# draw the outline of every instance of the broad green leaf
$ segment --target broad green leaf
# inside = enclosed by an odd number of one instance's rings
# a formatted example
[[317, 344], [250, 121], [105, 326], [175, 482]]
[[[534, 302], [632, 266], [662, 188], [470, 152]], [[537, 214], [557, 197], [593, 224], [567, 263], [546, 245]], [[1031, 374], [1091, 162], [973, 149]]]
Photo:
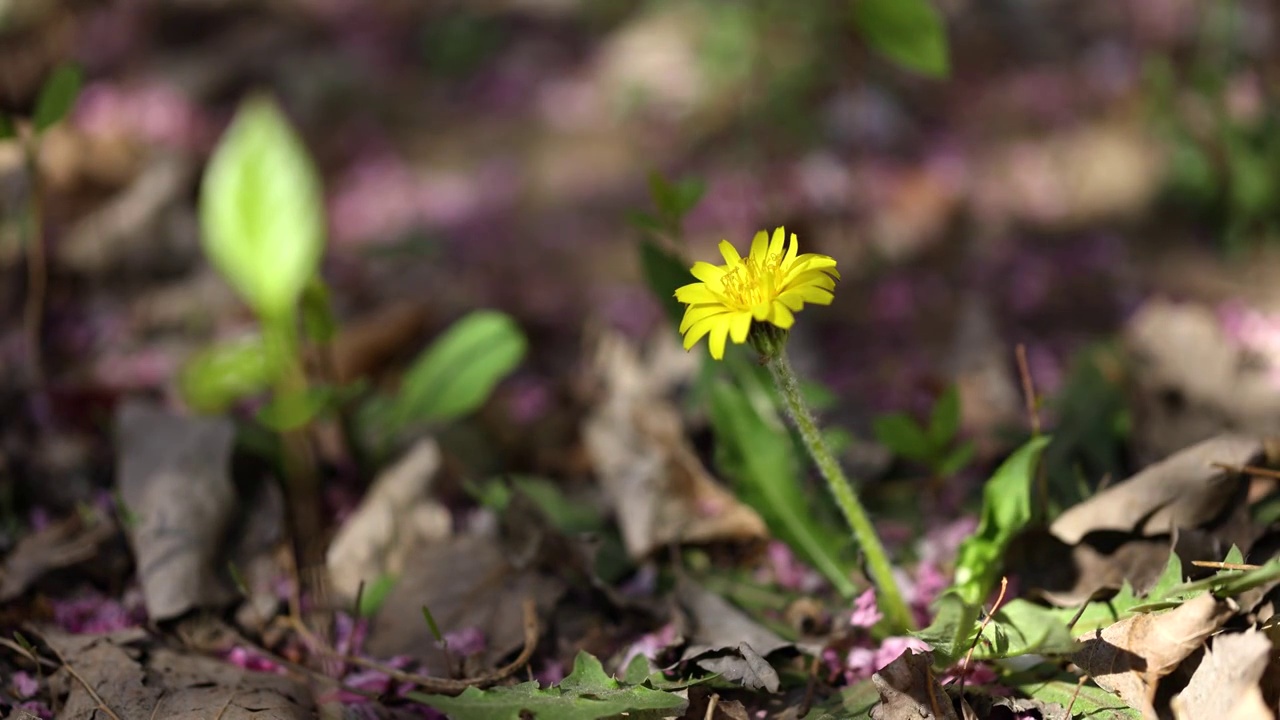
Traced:
[[83, 74], [80, 68], [73, 64], [63, 64], [54, 69], [42, 86], [33, 111], [32, 120], [37, 131], [42, 132], [61, 121], [73, 107], [83, 83]]
[[844, 597], [851, 597], [855, 592], [848, 566], [839, 558], [840, 538], [816, 520], [806, 501], [808, 494], [801, 485], [795, 449], [789, 434], [766, 424], [753, 409], [747, 398], [739, 388], [719, 377], [705, 376], [711, 378], [705, 383], [712, 426], [717, 440], [717, 461], [721, 470], [736, 478], [744, 500], [762, 515], [775, 535], [786, 542], [829, 580]]
[[927, 627], [911, 634], [929, 644], [935, 656], [936, 664], [943, 666], [951, 664], [960, 658], [973, 646], [978, 627], [979, 605], [966, 604], [956, 591], [950, 590], [940, 596], [935, 602], [932, 608], [934, 615], [932, 623]]
[[880, 704], [880, 695], [874, 684], [869, 678], [854, 685], [843, 688], [836, 694], [815, 706], [806, 717], [807, 720], [869, 720], [871, 710]]
[[674, 297], [677, 288], [696, 281], [686, 264], [651, 239], [645, 238], [640, 241], [640, 253], [642, 266], [648, 285], [658, 298], [671, 322], [678, 328], [684, 314], [685, 306]]
[[185, 402], [195, 411], [207, 413], [221, 413], [236, 402], [265, 391], [274, 380], [274, 371], [261, 337], [254, 335], [216, 345], [199, 353], [185, 363], [179, 374], [178, 387]]
[[940, 396], [932, 409], [928, 431], [928, 436], [935, 447], [943, 447], [950, 443], [955, 437], [959, 429], [961, 414], [960, 398], [957, 386], [953, 384]]
[[443, 712], [454, 720], [526, 720], [531, 717], [540, 720], [597, 720], [621, 715], [630, 718], [656, 718], [682, 715], [687, 705], [687, 700], [672, 693], [634, 684], [624, 684], [605, 674], [599, 660], [581, 651], [575, 660], [573, 672], [557, 686], [541, 689], [536, 681], [485, 690], [470, 688], [456, 697], [410, 693], [409, 698]]
[[944, 78], [949, 74], [948, 44], [942, 16], [928, 0], [854, 0], [854, 19], [859, 31], [872, 48], [907, 68], [929, 77]]
[[912, 418], [902, 413], [894, 413], [877, 417], [873, 421], [873, 432], [878, 441], [890, 449], [895, 455], [918, 462], [927, 462], [933, 456], [934, 448], [928, 436]]
[[1075, 649], [1071, 632], [1053, 610], [1021, 599], [1014, 599], [1004, 605], [994, 614], [974, 652], [974, 657], [978, 659], [991, 659], [1012, 657], [1030, 654], [1067, 654]]
[[215, 150], [206, 170], [200, 194], [200, 215], [204, 248], [214, 266], [262, 318], [289, 318], [302, 291], [315, 274], [323, 251], [325, 212], [319, 175], [300, 138], [274, 103], [261, 97], [245, 101]]
[[456, 322], [419, 357], [404, 378], [393, 412], [393, 421], [398, 427], [417, 422], [437, 422], [455, 419], [478, 409], [488, 397], [495, 386], [518, 366], [526, 353], [527, 340], [513, 319], [503, 313], [490, 310], [480, 310], [471, 313]]
[[1076, 678], [1065, 674], [1060, 677], [1049, 679], [1020, 679], [1012, 676], [1009, 683], [1021, 694], [1048, 703], [1056, 703], [1065, 708], [1071, 706], [1074, 718], [1084, 718], [1088, 720], [1139, 720], [1141, 714], [1124, 703], [1118, 696], [1091, 683], [1080, 684]]
[[953, 588], [958, 592], [965, 603], [976, 606], [982, 603], [990, 592], [1000, 571], [1004, 552], [1008, 543], [1032, 518], [1032, 484], [1039, 458], [1050, 440], [1049, 436], [1039, 436], [1031, 439], [1009, 457], [984, 485], [982, 513], [978, 527], [973, 535], [965, 539], [958, 550]]

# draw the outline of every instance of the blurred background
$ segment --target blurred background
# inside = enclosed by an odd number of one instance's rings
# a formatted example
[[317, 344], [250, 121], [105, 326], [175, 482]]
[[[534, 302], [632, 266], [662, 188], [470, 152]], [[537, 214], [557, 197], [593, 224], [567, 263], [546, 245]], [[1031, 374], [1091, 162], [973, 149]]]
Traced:
[[170, 393], [177, 370], [192, 350], [242, 331], [254, 320], [204, 259], [195, 204], [203, 165], [243, 96], [271, 92], [303, 136], [323, 175], [330, 238], [322, 267], [341, 321], [375, 338], [348, 357], [350, 376], [366, 375], [472, 307], [493, 307], [511, 313], [530, 336], [530, 356], [495, 402], [526, 421], [542, 418], [572, 391], [586, 329], [612, 326], [637, 339], [665, 329], [661, 302], [648, 287], [638, 252], [654, 174], [705, 188], [676, 239], [688, 259], [711, 259], [721, 237], [743, 246], [757, 229], [786, 224], [809, 250], [836, 256], [844, 276], [833, 307], [806, 312], [794, 338], [797, 361], [839, 395], [838, 420], [862, 433], [885, 411], [924, 412], [947, 384], [959, 383], [966, 431], [982, 439], [1026, 420], [1014, 348], [1021, 343], [1038, 395], [1068, 399], [1045, 405], [1046, 423], [1070, 417], [1100, 469], [1160, 456], [1222, 428], [1280, 425], [1280, 264], [1275, 249], [1280, 208], [1280, 11], [1268, 0], [941, 1], [918, 17], [870, 17], [844, 0], [476, 0], [465, 2], [314, 0], [0, 0], [0, 101], [8, 115], [22, 117], [53, 67], [72, 61], [85, 80], [66, 121], [47, 130], [38, 166], [45, 246], [42, 403], [18, 399], [33, 377], [23, 313], [34, 281], [24, 257], [21, 222], [34, 186], [19, 142], [0, 142], [0, 376], [11, 423], [78, 422], [123, 392]]

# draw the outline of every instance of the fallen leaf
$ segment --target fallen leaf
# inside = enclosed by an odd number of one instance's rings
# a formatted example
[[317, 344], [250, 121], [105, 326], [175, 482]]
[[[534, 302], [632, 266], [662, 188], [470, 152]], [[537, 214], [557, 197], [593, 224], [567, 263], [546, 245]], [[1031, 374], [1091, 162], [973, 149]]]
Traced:
[[869, 711], [872, 720], [960, 720], [954, 708], [951, 698], [944, 691], [932, 671], [932, 653], [918, 653], [913, 650], [904, 653], [887, 666], [872, 676], [872, 681], [880, 695], [881, 702]]
[[87, 525], [83, 517], [76, 514], [23, 537], [5, 558], [0, 570], [0, 602], [5, 602], [19, 596], [48, 572], [82, 563], [95, 557], [100, 546], [117, 534], [118, 529], [114, 523], [100, 517]]
[[1153, 702], [1158, 681], [1175, 670], [1181, 662], [1199, 648], [1206, 639], [1237, 611], [1233, 602], [1220, 600], [1207, 593], [1196, 597], [1165, 613], [1136, 615], [1077, 639], [1078, 649], [1072, 656], [1073, 661], [1087, 672], [1099, 686], [1116, 693], [1131, 706], [1143, 712], [1145, 717], [1157, 717]]
[[119, 718], [171, 718], [175, 720], [196, 720], [213, 717], [223, 720], [247, 720], [266, 717], [288, 720], [314, 717], [313, 700], [305, 685], [281, 675], [248, 671], [206, 656], [182, 654], [162, 647], [148, 647], [148, 635], [139, 629], [104, 635], [73, 635], [42, 628], [37, 634], [57, 651], [65, 665], [51, 684], [67, 696], [57, 719], [70, 719], [102, 716], [100, 705], [87, 688], [91, 688]]
[[696, 660], [699, 666], [755, 689], [764, 689], [770, 692], [776, 692], [781, 682], [776, 671], [764, 658], [777, 650], [792, 647], [790, 643], [753, 620], [724, 599], [691, 581], [684, 581], [677, 587], [677, 600], [687, 616], [685, 621], [688, 626], [683, 634], [691, 640], [681, 656], [682, 661]]
[[1172, 699], [1172, 709], [1177, 720], [1193, 720], [1199, 718], [1255, 718], [1262, 720], [1275, 717], [1275, 713], [1266, 707], [1259, 685], [1271, 659], [1272, 645], [1268, 637], [1257, 629], [1251, 628], [1243, 632], [1219, 635], [1213, 638], [1204, 656], [1184, 690]]
[[441, 465], [442, 456], [434, 439], [423, 439], [411, 448], [400, 460], [379, 474], [357, 508], [337, 532], [327, 552], [326, 560], [332, 589], [337, 597], [345, 601], [354, 600], [362, 583], [371, 584], [385, 575], [400, 575], [411, 561], [411, 553], [420, 544], [444, 539], [452, 532], [452, 523], [448, 510], [429, 496], [430, 485]]
[[194, 608], [216, 607], [232, 601], [237, 594], [225, 575], [224, 545], [236, 511], [235, 490], [229, 477], [234, 428], [227, 418], [194, 418], [177, 416], [149, 404], [133, 401], [125, 403], [117, 413], [116, 428], [119, 451], [117, 483], [127, 511], [137, 522], [128, 528], [149, 617], [154, 621], [170, 620]]
[[1237, 505], [1246, 486], [1243, 476], [1216, 467], [1215, 462], [1235, 466], [1258, 463], [1264, 457], [1263, 446], [1258, 438], [1240, 435], [1220, 435], [1181, 451], [1123, 481], [1101, 491], [1064, 512], [1050, 525], [1050, 531], [1064, 542], [1075, 545], [1088, 533], [1101, 530], [1112, 530], [1151, 535], [1166, 533], [1178, 528], [1195, 528], [1210, 523]]
[[595, 372], [603, 389], [601, 399], [584, 423], [583, 438], [589, 455], [616, 515], [629, 556], [638, 560], [673, 543], [742, 542], [767, 538], [767, 528], [760, 516], [712, 478], [688, 440], [679, 412], [665, 397], [671, 385], [692, 372], [686, 354], [671, 355], [676, 342], [665, 335], [645, 359], [618, 333], [603, 334], [596, 349]]

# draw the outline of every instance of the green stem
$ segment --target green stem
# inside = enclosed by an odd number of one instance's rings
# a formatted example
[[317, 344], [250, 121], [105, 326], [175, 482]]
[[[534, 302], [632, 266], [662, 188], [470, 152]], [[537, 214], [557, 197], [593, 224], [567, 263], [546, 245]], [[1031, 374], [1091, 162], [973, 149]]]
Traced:
[[915, 629], [913, 617], [897, 586], [887, 554], [865, 510], [840, 466], [828, 449], [810, 411], [803, 400], [798, 381], [786, 356], [785, 350], [780, 341], [766, 359], [766, 363], [782, 396], [789, 415], [799, 431], [803, 442], [822, 475], [851, 529], [864, 555], [871, 578], [879, 590], [879, 607], [895, 633]]
[[[281, 436], [282, 461], [286, 502], [291, 522], [295, 555], [299, 570], [307, 570], [323, 560], [321, 507], [318, 478], [309, 440], [305, 427], [282, 431]], [[300, 397], [306, 393], [308, 384], [299, 353], [300, 347], [295, 318], [291, 315], [281, 318], [263, 318], [263, 332], [268, 354], [276, 369], [274, 392], [276, 398]]]

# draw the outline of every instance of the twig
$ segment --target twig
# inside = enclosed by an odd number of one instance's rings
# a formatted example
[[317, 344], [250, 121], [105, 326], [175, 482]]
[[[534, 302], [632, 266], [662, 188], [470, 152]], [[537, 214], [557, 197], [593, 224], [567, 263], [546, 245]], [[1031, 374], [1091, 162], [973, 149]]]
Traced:
[[1274, 479], [1280, 479], [1280, 471], [1253, 466], [1235, 466], [1228, 464], [1219, 462], [1215, 462], [1210, 464], [1214, 467], [1238, 474], [1245, 474]]
[[1237, 563], [1233, 563], [1210, 561], [1192, 561], [1191, 564], [1198, 567], [1218, 569], [1219, 570], [1240, 570], [1242, 571], [1255, 570], [1261, 567], [1260, 565]]
[[717, 694], [712, 694], [710, 699], [704, 716], [704, 720], [713, 720], [715, 712], [719, 702], [720, 696]]
[[1041, 422], [1038, 413], [1037, 400], [1032, 376], [1030, 372], [1025, 345], [1021, 343], [1016, 345], [1015, 351], [1027, 413], [1033, 435], [1037, 436], [1041, 434]]
[[1075, 690], [1065, 712], [1065, 717], [1069, 718], [1073, 717], [1071, 711], [1084, 683], [1089, 680], [1089, 675], [1082, 675], [1078, 682]]
[[514, 674], [530, 660], [538, 643], [540, 631], [535, 602], [530, 598], [526, 598], [523, 603], [525, 636], [523, 648], [517, 658], [509, 664], [489, 673], [471, 678], [461, 679], [448, 679], [425, 676], [405, 672], [378, 662], [355, 656], [347, 655], [343, 659], [350, 663], [381, 672], [396, 681], [410, 683], [429, 693], [451, 695], [459, 694], [469, 687], [486, 687], [497, 683]]
[[1008, 586], [1007, 577], [1002, 577], [1000, 592], [990, 612], [986, 614], [980, 626], [973, 643], [969, 649], [962, 664], [959, 682], [959, 692], [963, 693], [964, 684], [972, 657], [977, 645], [980, 641], [983, 633], [995, 614], [1002, 605], [1006, 595]]
[[818, 678], [818, 670], [820, 663], [821, 655], [814, 655], [809, 667], [809, 676], [806, 685], [805, 695], [799, 708], [796, 715], [797, 719], [806, 717], [812, 706]]
[[46, 637], [45, 643], [58, 659], [62, 663], [62, 667], [76, 680], [82, 685], [93, 700], [97, 703], [98, 709], [102, 711], [107, 715], [114, 720], [121, 720], [120, 716], [115, 713], [105, 702], [92, 686], [85, 680], [65, 658], [53, 643], [49, 643]]

